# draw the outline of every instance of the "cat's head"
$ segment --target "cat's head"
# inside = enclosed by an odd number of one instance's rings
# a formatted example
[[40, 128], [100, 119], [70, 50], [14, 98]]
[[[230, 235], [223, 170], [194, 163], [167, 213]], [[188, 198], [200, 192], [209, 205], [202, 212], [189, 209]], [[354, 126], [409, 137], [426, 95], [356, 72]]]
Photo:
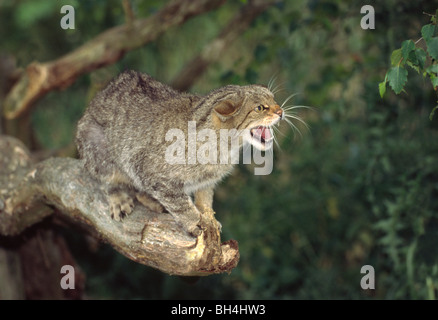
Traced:
[[212, 115], [213, 123], [216, 129], [237, 129], [244, 141], [263, 151], [271, 149], [274, 141], [274, 137], [273, 126], [277, 124], [284, 116], [284, 111], [274, 99], [274, 94], [267, 88], [260, 85], [238, 86], [233, 85], [222, 88], [221, 92], [228, 92], [223, 99], [214, 104]]

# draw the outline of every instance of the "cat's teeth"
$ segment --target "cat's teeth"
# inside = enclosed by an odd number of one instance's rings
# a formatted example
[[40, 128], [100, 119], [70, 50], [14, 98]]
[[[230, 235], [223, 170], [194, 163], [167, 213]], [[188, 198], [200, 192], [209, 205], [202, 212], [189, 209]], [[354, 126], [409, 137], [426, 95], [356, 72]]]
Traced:
[[261, 140], [267, 141], [272, 139], [272, 136], [270, 131], [269, 128], [261, 126], [254, 128], [251, 131], [252, 134], [254, 138]]

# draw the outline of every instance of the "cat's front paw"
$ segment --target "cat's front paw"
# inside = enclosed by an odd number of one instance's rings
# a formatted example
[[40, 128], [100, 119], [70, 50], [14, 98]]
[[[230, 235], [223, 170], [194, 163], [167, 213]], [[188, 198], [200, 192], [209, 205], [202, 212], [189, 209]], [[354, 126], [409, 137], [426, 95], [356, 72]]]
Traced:
[[110, 207], [111, 217], [117, 221], [121, 221], [122, 219], [133, 211], [134, 205], [133, 199], [125, 192], [121, 191], [117, 191], [117, 192], [109, 194], [108, 198]]
[[176, 218], [177, 222], [191, 235], [195, 237], [199, 236], [202, 232], [202, 230], [200, 226], [200, 218], [201, 218], [200, 214], [196, 209], [196, 211], [189, 214], [182, 215], [178, 215]]
[[196, 226], [188, 227], [187, 230], [192, 236], [197, 237], [200, 235], [201, 235], [202, 231], [201, 227], [198, 225], [194, 225]]

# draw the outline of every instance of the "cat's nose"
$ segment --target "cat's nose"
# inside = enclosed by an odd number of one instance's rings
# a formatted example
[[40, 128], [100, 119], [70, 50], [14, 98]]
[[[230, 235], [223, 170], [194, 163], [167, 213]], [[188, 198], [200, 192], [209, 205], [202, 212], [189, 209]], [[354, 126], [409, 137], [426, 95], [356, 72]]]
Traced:
[[280, 106], [276, 105], [274, 108], [278, 109], [277, 110], [273, 112], [276, 114], [280, 117], [281, 121], [282, 119], [283, 121], [284, 113]]

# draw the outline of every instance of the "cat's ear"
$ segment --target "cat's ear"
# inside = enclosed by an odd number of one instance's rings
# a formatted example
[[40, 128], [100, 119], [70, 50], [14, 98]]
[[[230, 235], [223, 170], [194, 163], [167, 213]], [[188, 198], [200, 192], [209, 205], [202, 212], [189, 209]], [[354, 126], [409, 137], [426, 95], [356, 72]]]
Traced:
[[223, 122], [230, 118], [232, 116], [237, 114], [240, 109], [242, 103], [241, 101], [225, 100], [220, 102], [213, 108], [213, 110], [221, 121]]

